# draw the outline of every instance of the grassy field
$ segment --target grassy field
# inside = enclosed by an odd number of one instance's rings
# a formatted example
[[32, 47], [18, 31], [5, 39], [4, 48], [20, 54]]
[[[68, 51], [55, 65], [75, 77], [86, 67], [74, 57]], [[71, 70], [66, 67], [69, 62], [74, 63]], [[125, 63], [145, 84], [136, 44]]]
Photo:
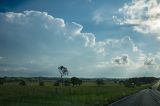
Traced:
[[103, 104], [107, 104], [112, 102], [120, 98], [130, 94], [144, 88], [150, 86], [148, 85], [143, 85], [139, 87], [132, 88], [128, 88], [123, 85], [112, 83], [108, 83], [104, 85], [100, 86], [98, 86], [94, 83], [84, 83], [80, 86], [73, 87], [71, 86], [62, 86], [64, 87], [58, 86], [60, 87], [53, 86], [53, 83], [45, 83], [45, 86], [39, 86], [38, 83], [30, 83], [25, 86], [21, 86], [16, 83], [8, 83], [1, 86], [0, 87], [0, 106], [103, 106]]

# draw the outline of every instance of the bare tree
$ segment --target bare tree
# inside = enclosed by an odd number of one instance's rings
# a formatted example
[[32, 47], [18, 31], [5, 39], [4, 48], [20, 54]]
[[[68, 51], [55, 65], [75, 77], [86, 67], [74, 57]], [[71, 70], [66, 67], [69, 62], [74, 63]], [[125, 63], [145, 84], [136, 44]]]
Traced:
[[63, 66], [59, 66], [58, 69], [60, 74], [62, 86], [63, 84], [63, 76], [68, 75], [68, 73], [69, 73], [67, 68]]

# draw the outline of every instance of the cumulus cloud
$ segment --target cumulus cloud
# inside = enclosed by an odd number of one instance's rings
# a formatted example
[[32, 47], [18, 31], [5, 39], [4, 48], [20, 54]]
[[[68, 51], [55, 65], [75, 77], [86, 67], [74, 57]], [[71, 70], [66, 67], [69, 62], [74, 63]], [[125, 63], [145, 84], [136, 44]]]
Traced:
[[103, 7], [96, 9], [92, 14], [92, 20], [96, 25], [97, 23], [97, 25], [109, 20], [110, 19], [106, 19], [107, 15], [109, 14], [108, 11], [107, 12], [105, 7]]
[[144, 65], [154, 65], [154, 59], [152, 58], [146, 58], [145, 62], [144, 60]]
[[[124, 65], [124, 69], [125, 71], [125, 67], [128, 66], [131, 68], [136, 69], [139, 67], [144, 65], [144, 60], [146, 57], [146, 55], [141, 49], [140, 50], [129, 36], [125, 36], [120, 39], [107, 39], [103, 41], [99, 42], [96, 42], [95, 48], [94, 49], [97, 53], [102, 55], [106, 60], [104, 60], [97, 65], [98, 68], [103, 67], [107, 68], [109, 65], [114, 67], [118, 67], [114, 65], [120, 65], [122, 68]], [[107, 64], [103, 64], [106, 63], [107, 61]]]
[[94, 47], [96, 42], [95, 39], [96, 41], [94, 34], [90, 33], [84, 33], [82, 37], [85, 39], [85, 46], [88, 47]]
[[118, 39], [105, 39], [101, 41], [96, 41], [96, 36], [92, 33], [87, 32], [83, 32], [83, 26], [75, 22], [66, 22], [61, 18], [56, 18], [50, 15], [46, 12], [34, 11], [25, 11], [21, 13], [10, 12], [4, 13], [0, 13], [0, 54], [3, 58], [0, 57], [0, 70], [3, 71], [1, 75], [36, 76], [36, 75], [41, 76], [58, 76], [57, 66], [62, 65], [68, 67], [71, 75], [82, 76], [89, 76], [100, 75], [96, 77], [104, 76], [109, 77], [130, 77], [135, 71], [134, 75], [140, 72], [140, 68], [144, 63], [145, 53], [140, 49], [138, 47], [129, 36], [126, 36]]
[[[37, 48], [49, 49], [54, 48], [56, 47], [51, 45], [56, 44], [60, 47], [65, 46], [69, 47], [69, 42], [76, 42], [77, 45], [83, 45], [87, 47], [93, 47], [95, 44], [95, 35], [91, 33], [82, 33], [83, 26], [74, 22], [69, 23], [65, 23], [63, 19], [59, 18], [56, 18], [50, 15], [49, 16], [47, 12], [31, 11], [25, 11], [22, 13], [13, 13], [15, 12], [0, 13], [0, 19], [1, 17], [0, 24], [4, 26], [2, 27], [1, 28], [1, 32], [0, 30], [1, 35], [0, 37], [2, 41], [3, 45], [9, 46], [10, 49], [6, 49], [6, 50], [10, 50], [14, 48], [16, 52], [16, 48], [17, 50], [19, 45], [20, 46], [19, 48], [29, 49], [33, 48], [31, 49], [36, 52]], [[13, 43], [17, 42], [17, 46], [12, 48], [12, 43]], [[62, 42], [64, 43], [59, 43]], [[14, 43], [13, 46], [15, 45]], [[67, 45], [62, 45], [65, 44]]]
[[158, 52], [154, 54], [150, 53], [147, 54], [144, 59], [144, 65], [149, 66], [154, 66], [152, 67], [157, 66], [155, 67], [159, 66], [160, 62], [160, 56], [159, 52]]
[[[98, 49], [96, 49], [97, 53], [103, 54], [104, 52], [104, 58], [102, 62], [97, 63], [96, 67], [99, 68], [100, 71], [101, 69], [103, 74], [108, 72], [110, 74], [107, 76], [119, 75], [117, 76], [125, 77], [130, 76], [134, 77], [141, 76], [148, 76], [152, 75], [155, 76], [156, 74], [159, 75], [159, 72], [158, 71], [160, 67], [159, 66], [160, 62], [159, 53], [155, 54], [147, 54], [142, 51], [134, 42], [129, 36], [125, 36], [120, 39], [107, 39], [103, 41], [99, 42], [96, 42], [95, 49], [97, 45], [98, 47]], [[146, 60], [147, 58], [147, 62]]]
[[106, 39], [103, 41], [96, 42], [96, 44], [94, 48], [94, 50], [98, 53], [105, 55], [109, 55], [109, 53], [106, 53], [111, 51], [113, 52], [112, 55], [117, 55], [125, 53], [130, 53], [128, 54], [132, 53], [135, 54], [133, 53], [137, 54], [138, 52], [138, 55], [141, 51], [135, 44], [132, 39], [128, 36], [125, 36], [120, 39]]
[[128, 55], [123, 55], [120, 57], [113, 58], [113, 63], [120, 65], [123, 64], [124, 65], [129, 63], [129, 59]]
[[160, 30], [160, 2], [157, 0], [132, 0], [132, 2], [131, 3], [127, 3], [121, 8], [119, 10], [120, 15], [122, 15], [122, 17], [113, 16], [114, 21], [119, 24], [122, 25], [132, 25], [134, 31], [140, 32], [143, 33], [155, 33], [158, 37], [160, 33], [159, 28]]
[[[89, 49], [95, 46], [96, 39], [94, 34], [90, 33], [85, 33], [81, 32], [83, 28], [83, 26], [75, 22], [66, 22], [61, 18], [56, 18], [50, 15], [46, 12], [34, 11], [25, 11], [21, 13], [10, 12], [2, 13], [0, 13], [0, 41], [1, 39], [0, 46], [0, 50], [1, 48], [0, 54], [5, 57], [6, 61], [10, 62], [8, 63], [10, 64], [14, 63], [19, 64], [23, 65], [17, 67], [23, 67], [25, 64], [26, 70], [30, 71], [32, 71], [28, 69], [34, 69], [34, 71], [39, 70], [39, 71], [48, 70], [52, 70], [49, 68], [57, 67], [57, 66], [62, 64], [67, 65], [72, 63], [70, 62], [74, 63], [73, 60], [75, 61], [76, 56], [82, 55], [85, 51], [90, 51], [87, 49]], [[29, 67], [34, 64], [37, 68], [34, 67], [30, 68]], [[3, 66], [3, 70], [4, 69], [10, 70], [12, 68], [4, 68]], [[21, 68], [14, 68], [19, 70], [23, 68]], [[87, 60], [87, 54], [85, 57]], [[82, 61], [82, 59], [80, 60], [78, 61]]]
[[98, 24], [104, 21], [103, 17], [103, 13], [98, 11], [95, 11], [93, 15], [92, 20], [97, 24]]

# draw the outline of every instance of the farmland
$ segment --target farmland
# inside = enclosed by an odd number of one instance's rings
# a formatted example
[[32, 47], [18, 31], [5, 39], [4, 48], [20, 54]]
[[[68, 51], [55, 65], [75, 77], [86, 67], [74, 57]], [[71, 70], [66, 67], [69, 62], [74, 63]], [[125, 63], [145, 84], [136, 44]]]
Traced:
[[52, 81], [45, 81], [45, 83], [43, 86], [39, 86], [39, 82], [29, 82], [28, 80], [27, 85], [23, 86], [19, 85], [18, 82], [8, 82], [2, 85], [0, 85], [0, 106], [103, 106], [104, 104], [108, 104], [119, 99], [119, 98], [123, 97], [140, 90], [146, 88], [150, 86], [150, 84], [144, 84], [140, 86], [132, 87], [125, 87], [123, 84], [115, 83], [112, 81], [105, 81], [105, 85], [98, 85], [93, 81], [87, 81], [83, 82], [83, 84], [79, 86], [54, 86]]

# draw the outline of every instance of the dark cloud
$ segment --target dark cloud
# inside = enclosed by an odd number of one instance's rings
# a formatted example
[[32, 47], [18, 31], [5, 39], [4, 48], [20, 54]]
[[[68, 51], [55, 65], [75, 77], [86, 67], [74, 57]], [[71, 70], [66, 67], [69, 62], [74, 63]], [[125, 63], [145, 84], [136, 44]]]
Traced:
[[152, 58], [146, 58], [144, 62], [144, 65], [154, 65], [154, 59]]
[[124, 56], [114, 58], [113, 61], [113, 63], [121, 65], [119, 64], [128, 64], [129, 62], [129, 60], [128, 55], [122, 55]]

